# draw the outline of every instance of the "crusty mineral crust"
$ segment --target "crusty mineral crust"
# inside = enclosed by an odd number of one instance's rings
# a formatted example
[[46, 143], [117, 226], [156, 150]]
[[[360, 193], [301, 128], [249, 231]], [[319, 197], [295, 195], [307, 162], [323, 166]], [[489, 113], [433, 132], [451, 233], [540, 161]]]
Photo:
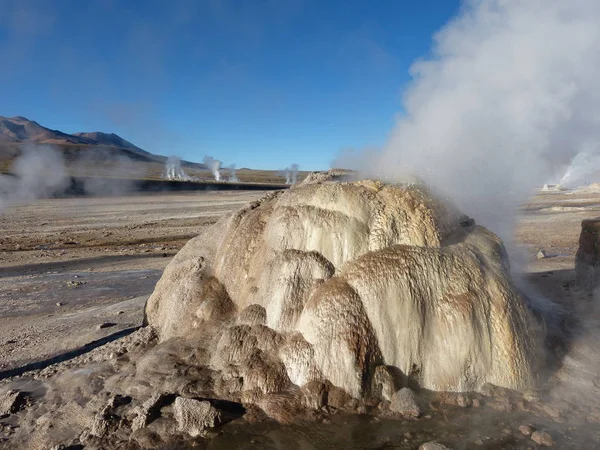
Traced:
[[503, 245], [497, 237], [418, 184], [386, 184], [376, 181], [336, 182], [324, 177], [315, 177], [287, 191], [274, 193], [219, 221], [212, 229], [189, 242], [169, 264], [146, 306], [146, 317], [163, 342], [173, 338], [213, 340], [203, 347], [210, 355], [210, 369], [234, 374], [220, 387], [264, 394], [282, 392], [313, 382], [327, 382], [358, 398], [376, 394], [386, 399], [399, 387], [388, 373], [392, 368], [427, 389], [453, 391], [478, 390], [485, 382], [514, 389], [528, 388], [534, 383], [539, 330], [522, 297], [513, 286]]

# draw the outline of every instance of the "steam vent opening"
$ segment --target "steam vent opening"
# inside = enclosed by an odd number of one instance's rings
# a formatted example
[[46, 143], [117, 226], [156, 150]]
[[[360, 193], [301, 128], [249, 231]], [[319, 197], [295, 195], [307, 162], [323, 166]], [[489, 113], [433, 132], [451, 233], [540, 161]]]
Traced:
[[313, 176], [286, 191], [277, 191], [220, 220], [208, 231], [188, 242], [169, 264], [146, 305], [145, 321], [157, 334], [160, 345], [182, 345], [200, 355], [213, 375], [213, 390], [223, 398], [240, 398], [263, 406], [274, 395], [323, 389], [342, 393], [356, 399], [375, 398], [389, 401], [398, 389], [408, 385], [435, 391], [479, 391], [486, 384], [523, 391], [535, 386], [543, 331], [511, 279], [506, 254], [501, 239], [434, 195], [422, 184], [388, 184], [377, 181], [339, 181], [332, 172]]

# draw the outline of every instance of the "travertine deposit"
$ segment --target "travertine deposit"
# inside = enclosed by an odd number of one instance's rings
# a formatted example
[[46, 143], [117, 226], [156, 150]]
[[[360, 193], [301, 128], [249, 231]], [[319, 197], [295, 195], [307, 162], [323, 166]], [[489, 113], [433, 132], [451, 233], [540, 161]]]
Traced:
[[390, 395], [409, 379], [427, 389], [449, 391], [473, 391], [487, 383], [515, 389], [531, 388], [535, 381], [536, 354], [540, 339], [539, 329], [511, 280], [504, 248], [500, 239], [419, 184], [387, 184], [370, 180], [347, 182], [309, 177], [304, 183], [285, 192], [275, 192], [226, 217], [184, 247], [166, 269], [146, 307], [146, 322], [156, 330], [161, 343], [175, 338], [196, 341], [208, 355], [210, 369], [234, 374], [238, 382], [228, 388], [242, 392], [278, 393], [315, 382], [329, 383], [355, 398]]

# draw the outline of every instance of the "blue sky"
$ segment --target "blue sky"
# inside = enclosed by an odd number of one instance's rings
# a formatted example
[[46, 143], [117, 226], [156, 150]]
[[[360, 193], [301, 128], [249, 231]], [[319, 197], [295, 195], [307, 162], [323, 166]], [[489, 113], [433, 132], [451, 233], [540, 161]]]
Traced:
[[114, 132], [149, 151], [201, 162], [205, 154], [240, 167], [279, 169], [296, 162], [305, 170], [326, 169], [340, 150], [383, 145], [401, 108], [401, 91], [410, 80], [409, 67], [414, 60], [427, 55], [432, 43], [432, 34], [446, 23], [459, 9], [459, 0], [384, 1], [248, 0], [86, 0], [0, 0], [0, 106], [0, 116], [23, 115], [46, 126], [67, 132], [88, 131]]

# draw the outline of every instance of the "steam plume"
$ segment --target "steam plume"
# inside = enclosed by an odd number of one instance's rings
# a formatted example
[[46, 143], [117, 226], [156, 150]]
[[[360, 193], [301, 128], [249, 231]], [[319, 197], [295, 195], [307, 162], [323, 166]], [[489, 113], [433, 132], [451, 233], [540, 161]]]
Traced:
[[181, 161], [179, 157], [175, 156], [170, 156], [165, 163], [165, 171], [163, 174], [163, 178], [170, 180], [174, 180], [189, 181], [196, 179], [186, 174], [181, 165]]
[[228, 182], [239, 182], [239, 180], [237, 176], [237, 171], [236, 166], [235, 164], [231, 164], [229, 167], [229, 169], [230, 173]]
[[51, 196], [62, 191], [67, 187], [69, 179], [62, 154], [49, 145], [29, 145], [24, 147], [21, 154], [11, 168], [13, 175], [0, 175], [0, 212], [10, 204], [31, 202], [37, 199]]
[[597, 147], [588, 151], [584, 151], [576, 155], [560, 180], [558, 184], [564, 187], [576, 187], [583, 184], [600, 181], [600, 153]]
[[368, 174], [400, 181], [407, 174], [415, 174], [454, 199], [463, 210], [505, 237], [511, 230], [517, 205], [550, 177], [555, 177], [578, 153], [588, 151], [597, 143], [600, 133], [600, 44], [600, 2], [593, 0], [471, 0], [464, 3], [459, 15], [435, 35], [432, 56], [417, 62], [410, 68], [414, 79], [404, 94], [404, 113], [399, 119], [388, 142], [374, 158], [365, 157], [354, 167]]
[[286, 184], [291, 185], [293, 185], [297, 183], [297, 177], [299, 169], [299, 165], [297, 164], [292, 164], [290, 167], [285, 169], [286, 183]]
[[208, 155], [204, 157], [204, 163], [209, 169], [212, 173], [214, 177], [215, 181], [221, 181], [221, 176], [220, 171], [221, 165], [221, 161], [217, 160], [212, 157]]

